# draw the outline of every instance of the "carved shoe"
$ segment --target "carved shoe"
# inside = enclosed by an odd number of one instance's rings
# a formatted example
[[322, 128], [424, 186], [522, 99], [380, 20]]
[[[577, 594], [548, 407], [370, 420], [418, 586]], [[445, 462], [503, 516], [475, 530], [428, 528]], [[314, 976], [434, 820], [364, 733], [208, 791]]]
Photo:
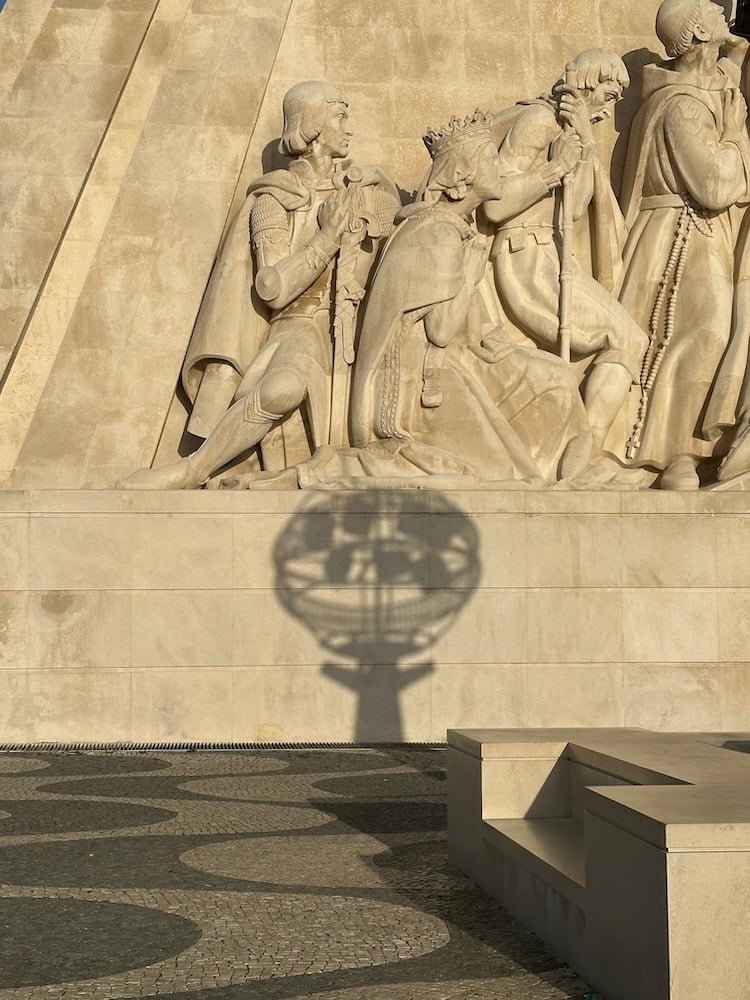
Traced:
[[660, 487], [663, 490], [688, 491], [700, 489], [700, 481], [696, 469], [696, 462], [691, 458], [684, 455], [671, 461], [661, 476]]
[[142, 469], [135, 472], [130, 476], [116, 484], [116, 489], [131, 490], [178, 490], [199, 488], [203, 484], [195, 480], [191, 463], [188, 457], [173, 464], [155, 469]]

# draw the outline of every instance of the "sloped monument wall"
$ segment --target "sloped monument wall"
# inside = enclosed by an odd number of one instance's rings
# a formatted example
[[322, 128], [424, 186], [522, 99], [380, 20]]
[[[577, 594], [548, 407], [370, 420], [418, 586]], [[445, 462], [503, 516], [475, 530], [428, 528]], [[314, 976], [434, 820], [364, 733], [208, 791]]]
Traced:
[[[349, 98], [353, 153], [359, 162], [380, 164], [411, 196], [430, 163], [420, 138], [425, 128], [480, 108], [493, 112], [549, 89], [573, 54], [596, 45], [623, 53], [634, 82], [611, 122], [598, 128], [597, 146], [618, 187], [643, 66], [662, 52], [653, 30], [656, 0], [617, 3], [607, 0], [382, 0], [376, 8], [334, 0], [8, 0], [0, 15], [0, 366], [0, 740], [443, 739], [446, 727], [637, 725], [666, 729], [729, 729], [746, 727], [750, 688], [745, 611], [750, 600], [746, 493], [454, 491], [125, 493], [112, 487], [136, 468], [173, 461], [181, 449], [187, 409], [175, 387], [222, 235], [254, 177], [274, 166], [284, 93], [298, 81], [321, 78], [341, 88]], [[362, 566], [340, 571], [326, 555], [364, 538]]]

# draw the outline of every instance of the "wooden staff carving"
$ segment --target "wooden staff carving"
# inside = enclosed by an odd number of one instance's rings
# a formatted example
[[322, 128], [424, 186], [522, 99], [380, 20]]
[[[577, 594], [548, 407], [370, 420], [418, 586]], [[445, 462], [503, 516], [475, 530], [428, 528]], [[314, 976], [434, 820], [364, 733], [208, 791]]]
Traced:
[[353, 164], [347, 172], [345, 180], [352, 192], [352, 201], [349, 225], [343, 235], [336, 265], [333, 325], [333, 365], [331, 391], [331, 414], [329, 436], [329, 443], [335, 447], [343, 447], [348, 444], [347, 423], [350, 388], [350, 370], [355, 358], [354, 347], [358, 306], [365, 293], [356, 275], [360, 246], [368, 232], [367, 217], [361, 185], [363, 174], [360, 168]]
[[[561, 359], [569, 363], [571, 359], [571, 351], [574, 257], [573, 239], [574, 225], [575, 168], [563, 177], [561, 197], [561, 218], [559, 222], [561, 231], [560, 250], [560, 287], [559, 310], [559, 350]], [[569, 73], [566, 73], [566, 84], [570, 84]], [[564, 130], [569, 132], [570, 126], [565, 124]]]

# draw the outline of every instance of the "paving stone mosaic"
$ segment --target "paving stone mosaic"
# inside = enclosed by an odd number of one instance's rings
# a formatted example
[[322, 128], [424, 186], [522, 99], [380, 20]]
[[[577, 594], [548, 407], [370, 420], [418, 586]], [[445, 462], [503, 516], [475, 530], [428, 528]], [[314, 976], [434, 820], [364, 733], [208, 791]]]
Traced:
[[293, 750], [248, 752], [50, 753], [0, 754], [0, 1000], [131, 1000], [155, 996], [169, 1000], [486, 1000], [584, 1000], [595, 995], [535, 939], [446, 862], [444, 750], [382, 749]]

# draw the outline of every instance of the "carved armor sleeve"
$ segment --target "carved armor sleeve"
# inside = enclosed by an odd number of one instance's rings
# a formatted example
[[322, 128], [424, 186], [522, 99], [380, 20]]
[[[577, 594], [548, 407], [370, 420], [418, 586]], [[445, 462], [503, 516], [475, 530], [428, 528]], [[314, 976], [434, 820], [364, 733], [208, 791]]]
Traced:
[[377, 220], [378, 234], [386, 236], [390, 234], [393, 230], [394, 218], [395, 213], [400, 206], [400, 202], [394, 198], [390, 192], [375, 189], [372, 194], [373, 210]]
[[270, 194], [261, 194], [256, 200], [251, 211], [250, 220], [250, 239], [259, 267], [271, 265], [290, 253], [290, 240], [287, 213], [281, 204]]
[[312, 285], [328, 267], [338, 248], [338, 244], [332, 244], [319, 230], [305, 246], [293, 253], [291, 247], [288, 215], [282, 205], [270, 194], [261, 194], [251, 210], [250, 225], [250, 236], [257, 263], [255, 286], [260, 297], [274, 310], [282, 309], [296, 299]]

